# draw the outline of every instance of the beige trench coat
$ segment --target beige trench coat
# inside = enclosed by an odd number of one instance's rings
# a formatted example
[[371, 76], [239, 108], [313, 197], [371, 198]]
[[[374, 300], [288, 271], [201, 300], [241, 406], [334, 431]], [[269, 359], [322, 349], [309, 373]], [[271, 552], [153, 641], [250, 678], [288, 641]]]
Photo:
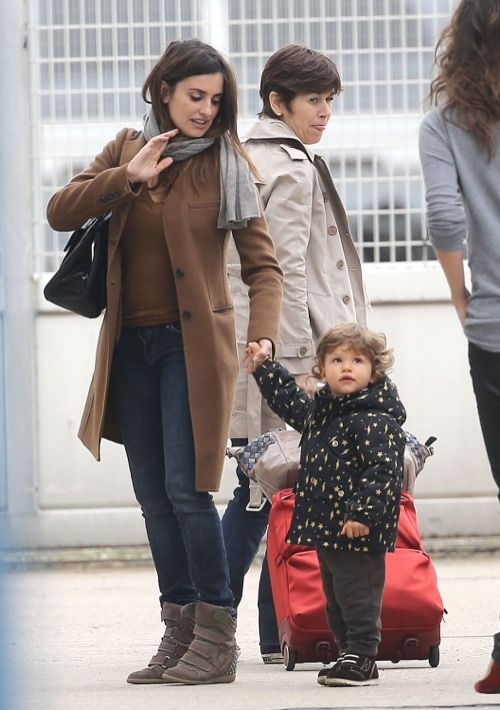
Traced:
[[[187, 172], [179, 175], [163, 204], [162, 217], [166, 241], [175, 278], [179, 310], [181, 315], [196, 460], [196, 490], [213, 491], [219, 488], [238, 368], [233, 304], [226, 275], [226, 249], [230, 233], [216, 228], [220, 199], [218, 146], [214, 147], [190, 160], [203, 161], [208, 177], [201, 194], [195, 190]], [[74, 230], [90, 217], [112, 210], [109, 236], [107, 306], [98, 340], [95, 368], [81, 422], [79, 438], [99, 460], [101, 436], [120, 442], [121, 436], [107, 396], [114, 348], [120, 333], [121, 264], [120, 239], [130, 205], [137, 195], [131, 188], [126, 177], [126, 165], [145, 143], [142, 134], [125, 128], [103, 150], [86, 169], [52, 197], [47, 208], [47, 219], [53, 228], [60, 231]], [[250, 317], [248, 323], [248, 340], [266, 337], [276, 342], [281, 302], [282, 276], [264, 218], [251, 219], [247, 228], [234, 231], [234, 240], [242, 265], [242, 277], [250, 291]]]
[[[311, 373], [317, 341], [327, 329], [340, 322], [353, 321], [366, 325], [366, 304], [360, 259], [351, 237], [345, 209], [334, 187], [324, 184], [313, 163], [314, 154], [308, 150], [309, 159], [301, 147], [294, 147], [286, 141], [301, 142], [288, 126], [280, 120], [264, 118], [252, 126], [245, 140], [245, 147], [262, 177], [258, 186], [265, 215], [284, 277], [282, 314], [277, 345], [277, 357], [293, 375]], [[284, 425], [262, 399], [254, 382], [242, 369], [238, 377], [236, 398], [231, 425], [231, 436], [251, 439], [263, 432]], [[243, 347], [248, 319], [248, 302], [247, 289], [241, 281], [237, 250], [230, 246], [229, 261], [229, 279], [235, 302], [238, 345]]]

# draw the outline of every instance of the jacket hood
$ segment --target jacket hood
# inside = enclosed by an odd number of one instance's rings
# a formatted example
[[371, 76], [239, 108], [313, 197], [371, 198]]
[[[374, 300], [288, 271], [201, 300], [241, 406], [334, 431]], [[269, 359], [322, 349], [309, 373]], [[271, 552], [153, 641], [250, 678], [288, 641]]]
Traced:
[[320, 414], [329, 414], [333, 416], [341, 416], [354, 412], [369, 411], [378, 411], [394, 417], [398, 424], [402, 425], [406, 419], [406, 411], [399, 397], [397, 387], [388, 377], [384, 377], [381, 381], [352, 394], [342, 395], [333, 395], [326, 385], [316, 396], [314, 406], [314, 416]]
[[308, 153], [312, 160], [314, 157], [314, 153], [305, 145], [302, 142], [286, 123], [280, 120], [265, 116], [253, 124], [242, 141], [245, 143], [249, 141], [264, 141], [272, 139], [294, 140], [300, 143]]

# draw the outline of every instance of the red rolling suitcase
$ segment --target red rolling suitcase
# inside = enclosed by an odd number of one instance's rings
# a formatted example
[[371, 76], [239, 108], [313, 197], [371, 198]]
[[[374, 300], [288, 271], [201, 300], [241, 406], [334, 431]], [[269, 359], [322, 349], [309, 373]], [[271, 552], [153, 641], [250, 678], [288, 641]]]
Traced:
[[[444, 610], [432, 561], [422, 547], [413, 498], [403, 492], [395, 553], [386, 554], [386, 581], [383, 598], [382, 619], [382, 637], [377, 659], [397, 662], [403, 659], [427, 660], [433, 668], [439, 664], [440, 626]], [[293, 670], [296, 663], [318, 661], [329, 663], [337, 658], [338, 651], [327, 623], [324, 598], [316, 552], [312, 547], [286, 544], [285, 539], [290, 525], [294, 502], [293, 489], [285, 489], [274, 495], [270, 516], [267, 542], [268, 562], [281, 646], [287, 670]]]

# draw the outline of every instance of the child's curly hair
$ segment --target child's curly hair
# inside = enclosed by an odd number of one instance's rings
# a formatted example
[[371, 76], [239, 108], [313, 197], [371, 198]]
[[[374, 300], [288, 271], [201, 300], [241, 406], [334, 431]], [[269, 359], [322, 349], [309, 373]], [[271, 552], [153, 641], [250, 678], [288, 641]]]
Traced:
[[353, 350], [368, 357], [372, 366], [372, 373], [374, 382], [379, 382], [394, 364], [393, 350], [387, 347], [386, 338], [383, 333], [373, 332], [355, 323], [344, 323], [329, 329], [322, 337], [317, 346], [315, 363], [312, 371], [314, 376], [321, 380], [320, 370], [325, 361], [327, 354], [339, 346], [348, 346]]

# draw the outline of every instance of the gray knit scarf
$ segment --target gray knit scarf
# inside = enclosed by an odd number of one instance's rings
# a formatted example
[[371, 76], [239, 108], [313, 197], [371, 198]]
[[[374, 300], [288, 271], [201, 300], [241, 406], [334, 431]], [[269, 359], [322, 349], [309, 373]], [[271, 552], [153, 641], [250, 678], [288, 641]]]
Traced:
[[[256, 187], [249, 169], [245, 161], [237, 154], [225, 136], [220, 141], [220, 185], [221, 199], [217, 227], [221, 229], [239, 229], [247, 226], [248, 221], [252, 218], [260, 216], [261, 212]], [[215, 138], [191, 138], [176, 135], [168, 144], [162, 157], [171, 156], [176, 162], [185, 160], [207, 149], [215, 142]], [[155, 115], [151, 107], [144, 117], [143, 135], [147, 141], [161, 133], [160, 129]]]

